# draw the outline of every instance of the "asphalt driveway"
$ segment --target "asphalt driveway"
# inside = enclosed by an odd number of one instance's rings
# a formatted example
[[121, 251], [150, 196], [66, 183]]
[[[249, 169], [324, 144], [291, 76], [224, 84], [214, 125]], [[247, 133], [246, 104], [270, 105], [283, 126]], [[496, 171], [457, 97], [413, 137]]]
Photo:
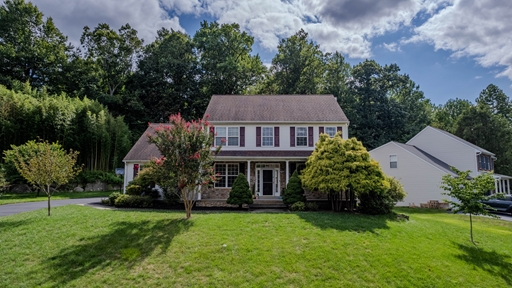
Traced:
[[[24, 212], [31, 211], [44, 208], [47, 208], [47, 201], [42, 201], [40, 202], [31, 202], [12, 204], [0, 205], [0, 217], [19, 213]], [[100, 203], [101, 199], [106, 197], [98, 197], [94, 198], [71, 199], [63, 200], [51, 200], [51, 208], [55, 207], [67, 205], [72, 204], [89, 204]]]

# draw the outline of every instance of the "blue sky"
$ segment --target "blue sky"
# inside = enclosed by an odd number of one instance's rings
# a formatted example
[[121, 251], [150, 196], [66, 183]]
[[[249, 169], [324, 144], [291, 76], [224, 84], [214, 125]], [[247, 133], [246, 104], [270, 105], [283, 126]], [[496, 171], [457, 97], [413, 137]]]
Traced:
[[242, 29], [255, 38], [254, 53], [258, 53], [264, 63], [270, 63], [275, 54], [279, 39], [289, 37], [302, 28], [326, 52], [340, 51], [345, 56], [347, 61], [353, 65], [368, 59], [374, 59], [381, 65], [395, 63], [419, 85], [426, 97], [436, 104], [442, 104], [451, 98], [461, 98], [473, 101], [488, 84], [492, 83], [498, 86], [512, 98], [512, 43], [510, 35], [512, 28], [512, 1], [508, 0], [312, 0], [288, 0], [284, 1], [268, 0], [241, 1], [237, 0], [78, 0], [70, 1], [48, 0], [32, 0], [46, 16], [51, 16], [61, 31], [67, 35], [72, 43], [77, 44], [84, 26], [94, 27], [99, 23], [107, 23], [115, 29], [128, 22], [148, 44], [153, 41], [157, 30], [164, 27], [187, 32], [192, 35], [199, 29], [201, 20], [216, 21], [220, 23], [239, 23]]

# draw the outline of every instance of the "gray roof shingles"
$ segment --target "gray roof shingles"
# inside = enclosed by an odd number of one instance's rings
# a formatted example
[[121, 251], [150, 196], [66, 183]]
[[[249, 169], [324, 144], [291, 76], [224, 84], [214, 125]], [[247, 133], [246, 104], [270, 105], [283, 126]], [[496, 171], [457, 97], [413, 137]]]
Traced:
[[128, 153], [124, 158], [123, 161], [146, 161], [150, 160], [154, 157], [158, 158], [162, 156], [159, 150], [154, 143], [149, 143], [148, 135], [152, 135], [154, 132], [156, 127], [160, 125], [168, 126], [171, 124], [161, 123], [151, 123], [146, 130], [137, 141]]
[[244, 122], [248, 121], [259, 122], [347, 122], [349, 121], [333, 95], [213, 95], [206, 110], [205, 114], [210, 116], [209, 121]]

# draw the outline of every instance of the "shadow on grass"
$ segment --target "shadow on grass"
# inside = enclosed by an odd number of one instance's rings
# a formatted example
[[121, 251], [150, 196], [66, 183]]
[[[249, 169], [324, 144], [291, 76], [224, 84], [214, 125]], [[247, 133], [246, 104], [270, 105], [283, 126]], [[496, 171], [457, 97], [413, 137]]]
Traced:
[[48, 272], [48, 277], [38, 285], [54, 282], [54, 286], [64, 286], [68, 283], [83, 276], [92, 270], [102, 274], [104, 269], [110, 270], [119, 267], [125, 267], [129, 269], [137, 265], [159, 248], [161, 254], [164, 254], [175, 236], [188, 230], [193, 222], [182, 219], [166, 219], [157, 221], [123, 222], [117, 222], [112, 224], [113, 229], [106, 234], [99, 235], [79, 240], [79, 244], [73, 245], [65, 248], [43, 262], [44, 270]]
[[511, 269], [512, 265], [511, 256], [494, 251], [488, 251], [482, 248], [472, 245], [468, 245], [464, 244], [454, 243], [454, 244], [463, 254], [455, 255], [457, 258], [462, 260], [469, 264], [489, 273], [494, 276], [497, 276], [503, 279], [509, 286], [512, 285], [512, 274]]
[[5, 221], [0, 221], [0, 231], [5, 232], [6, 232], [10, 229], [13, 229], [23, 225], [31, 223], [33, 221], [25, 220], [19, 220], [13, 221], [7, 220]]
[[378, 216], [357, 214], [345, 213], [322, 212], [308, 213], [300, 213], [300, 212], [295, 214], [304, 220], [321, 229], [335, 229], [340, 231], [369, 232], [379, 234], [377, 230], [382, 229], [390, 229], [386, 222], [391, 221], [396, 221], [396, 215], [376, 215]]

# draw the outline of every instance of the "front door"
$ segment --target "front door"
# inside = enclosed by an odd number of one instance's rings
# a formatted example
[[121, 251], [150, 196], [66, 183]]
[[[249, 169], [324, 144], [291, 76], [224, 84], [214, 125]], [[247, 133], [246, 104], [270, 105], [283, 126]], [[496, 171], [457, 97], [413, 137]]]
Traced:
[[263, 170], [262, 171], [262, 195], [273, 195], [273, 172], [275, 171], [268, 169], [270, 170], [265, 169]]

